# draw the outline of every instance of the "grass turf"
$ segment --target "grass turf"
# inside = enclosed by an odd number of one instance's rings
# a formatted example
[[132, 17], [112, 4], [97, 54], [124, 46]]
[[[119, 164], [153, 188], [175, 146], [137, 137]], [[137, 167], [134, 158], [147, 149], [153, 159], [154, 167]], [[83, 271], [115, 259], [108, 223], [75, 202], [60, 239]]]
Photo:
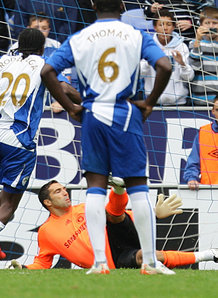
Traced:
[[85, 270], [54, 269], [52, 270], [0, 270], [0, 296], [3, 298], [25, 297], [38, 298], [73, 297], [77, 298], [84, 297], [102, 297], [107, 298], [123, 297], [127, 298], [144, 297], [148, 298], [193, 297], [193, 298], [200, 297], [217, 297], [216, 283], [218, 272], [214, 271], [182, 270], [175, 270], [177, 274], [172, 276], [160, 275], [147, 276], [139, 274], [139, 270], [127, 269], [112, 270], [109, 275], [85, 275]]

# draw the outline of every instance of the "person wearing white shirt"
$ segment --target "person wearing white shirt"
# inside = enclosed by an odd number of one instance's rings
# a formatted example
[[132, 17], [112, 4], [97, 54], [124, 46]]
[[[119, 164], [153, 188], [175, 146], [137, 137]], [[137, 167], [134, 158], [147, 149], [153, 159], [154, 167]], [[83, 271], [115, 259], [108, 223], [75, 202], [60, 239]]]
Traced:
[[[153, 38], [156, 43], [163, 51], [169, 58], [171, 62], [173, 67], [173, 71], [170, 79], [164, 91], [158, 99], [157, 104], [162, 105], [185, 105], [186, 103], [189, 92], [187, 84], [189, 82], [194, 78], [194, 72], [188, 61], [189, 54], [189, 50], [187, 46], [183, 41], [183, 38], [179, 36], [175, 31], [174, 33], [175, 26], [174, 17], [172, 13], [164, 9], [159, 11], [155, 18], [153, 22], [156, 33], [154, 34]], [[142, 60], [141, 65], [141, 76], [145, 78], [144, 88], [146, 96], [149, 95], [154, 85], [154, 81], [156, 73], [154, 69], [146, 60]]]

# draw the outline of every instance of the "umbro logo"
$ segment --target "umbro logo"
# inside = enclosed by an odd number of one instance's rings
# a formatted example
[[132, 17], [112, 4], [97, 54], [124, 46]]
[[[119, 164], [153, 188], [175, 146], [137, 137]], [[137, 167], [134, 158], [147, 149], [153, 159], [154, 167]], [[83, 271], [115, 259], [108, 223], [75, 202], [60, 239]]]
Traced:
[[65, 223], [65, 225], [67, 225], [71, 223], [72, 223], [72, 221], [68, 219], [67, 219]]
[[208, 153], [211, 157], [216, 158], [218, 159], [218, 149], [216, 149]]
[[77, 220], [78, 223], [82, 223], [85, 219], [85, 214], [84, 213], [80, 213], [79, 215], [78, 213]]

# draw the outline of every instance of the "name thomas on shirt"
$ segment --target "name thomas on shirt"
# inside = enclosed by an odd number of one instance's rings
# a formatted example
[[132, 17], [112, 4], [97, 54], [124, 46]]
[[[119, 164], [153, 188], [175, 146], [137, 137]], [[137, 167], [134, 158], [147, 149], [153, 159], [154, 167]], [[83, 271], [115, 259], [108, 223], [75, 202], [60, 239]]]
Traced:
[[102, 29], [99, 31], [91, 34], [87, 39], [92, 43], [101, 38], [108, 37], [114, 37], [119, 38], [124, 41], [127, 41], [129, 37], [129, 35], [121, 31], [118, 31], [114, 29], [113, 30], [109, 29]]

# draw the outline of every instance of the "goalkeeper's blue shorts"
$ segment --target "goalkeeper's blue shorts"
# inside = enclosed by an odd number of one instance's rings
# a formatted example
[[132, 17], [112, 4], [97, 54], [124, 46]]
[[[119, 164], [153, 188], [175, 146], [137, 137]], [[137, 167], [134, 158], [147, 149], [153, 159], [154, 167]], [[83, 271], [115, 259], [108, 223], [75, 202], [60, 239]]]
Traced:
[[16, 193], [24, 192], [27, 188], [30, 176], [34, 168], [36, 160], [36, 150], [28, 150], [15, 147], [2, 143], [0, 143], [0, 184], [4, 185], [4, 190], [9, 192]]
[[84, 113], [82, 125], [82, 170], [109, 176], [107, 175], [111, 172], [113, 176], [124, 178], [133, 177], [146, 177], [146, 151], [143, 136], [121, 130], [115, 127], [106, 125], [95, 118], [91, 112]]

